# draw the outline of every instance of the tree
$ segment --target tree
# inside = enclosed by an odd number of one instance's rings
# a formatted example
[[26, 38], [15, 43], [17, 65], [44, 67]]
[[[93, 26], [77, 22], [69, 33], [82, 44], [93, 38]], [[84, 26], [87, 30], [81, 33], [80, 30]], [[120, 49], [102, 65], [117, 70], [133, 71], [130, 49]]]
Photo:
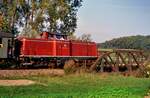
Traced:
[[110, 40], [111, 41], [107, 41], [103, 43], [102, 43], [99, 45], [101, 49], [102, 48], [114, 48], [129, 49], [135, 49], [148, 50], [149, 52], [150, 48], [150, 36], [149, 35], [145, 36], [138, 35], [136, 36], [131, 36], [118, 38]]
[[15, 33], [16, 28], [15, 23], [17, 22], [19, 14], [18, 16], [18, 12], [19, 6], [23, 5], [23, 2], [25, 2], [25, 0], [1, 0], [0, 5], [0, 13], [2, 14], [3, 18], [1, 27], [2, 27], [1, 31], [10, 32]]
[[82, 34], [80, 38], [80, 40], [87, 41], [92, 41], [91, 34]]
[[[78, 9], [81, 5], [82, 0], [2, 0], [0, 4], [1, 8], [0, 10], [4, 15], [7, 21], [4, 22], [6, 23], [10, 23], [6, 26], [11, 29], [10, 30], [8, 29], [9, 32], [11, 32], [17, 28], [18, 32], [22, 27], [25, 31], [23, 31], [20, 33], [27, 33], [31, 31], [34, 31], [39, 32], [43, 31], [43, 28], [47, 28], [45, 29], [49, 32], [57, 32], [66, 34], [70, 35], [74, 33], [76, 27], [76, 23], [77, 19], [76, 17]], [[50, 24], [45, 26], [43, 23], [45, 23]], [[30, 29], [31, 30], [27, 30], [26, 32], [26, 29]]]
[[9, 26], [8, 22], [1, 12], [0, 13], [0, 31], [3, 32], [9, 32], [9, 31], [8, 27], [9, 29], [8, 25]]

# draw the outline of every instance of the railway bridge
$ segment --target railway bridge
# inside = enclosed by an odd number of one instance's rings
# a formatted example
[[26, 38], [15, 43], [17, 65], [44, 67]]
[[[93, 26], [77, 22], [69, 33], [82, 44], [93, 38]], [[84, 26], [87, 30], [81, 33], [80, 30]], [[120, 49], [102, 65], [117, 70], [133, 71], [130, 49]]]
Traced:
[[128, 71], [130, 72], [137, 69], [142, 69], [145, 63], [145, 61], [147, 61], [149, 57], [144, 54], [144, 51], [140, 50], [130, 49], [107, 49], [109, 50], [105, 49], [100, 49], [100, 51], [98, 51], [100, 55], [99, 56], [95, 62], [94, 62], [90, 68], [90, 70], [94, 70], [96, 69], [98, 71], [102, 72], [106, 71], [110, 72], [114, 71], [112, 72], [124, 71]]

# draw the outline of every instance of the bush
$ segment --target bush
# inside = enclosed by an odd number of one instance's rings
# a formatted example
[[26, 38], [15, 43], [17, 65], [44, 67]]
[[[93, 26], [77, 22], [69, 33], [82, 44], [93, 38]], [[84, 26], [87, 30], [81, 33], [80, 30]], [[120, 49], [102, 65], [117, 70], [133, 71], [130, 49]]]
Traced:
[[148, 77], [146, 78], [150, 77], [150, 64], [146, 66], [144, 72], [144, 77]]
[[75, 61], [73, 60], [69, 60], [65, 62], [64, 68], [64, 72], [67, 74], [71, 74], [76, 72], [78, 68], [78, 67]]

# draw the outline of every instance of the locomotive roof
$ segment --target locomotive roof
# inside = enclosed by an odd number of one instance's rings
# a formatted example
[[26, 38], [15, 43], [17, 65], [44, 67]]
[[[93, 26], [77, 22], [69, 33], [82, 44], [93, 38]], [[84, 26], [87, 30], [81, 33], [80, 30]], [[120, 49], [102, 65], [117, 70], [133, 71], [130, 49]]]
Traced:
[[13, 38], [15, 36], [11, 33], [0, 32], [0, 38]]

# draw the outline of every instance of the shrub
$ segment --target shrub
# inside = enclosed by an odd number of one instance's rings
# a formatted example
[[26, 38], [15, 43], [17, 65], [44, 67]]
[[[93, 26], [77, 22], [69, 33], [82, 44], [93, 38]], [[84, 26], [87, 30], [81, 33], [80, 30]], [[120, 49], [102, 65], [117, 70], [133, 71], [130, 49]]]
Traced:
[[66, 74], [71, 74], [76, 72], [78, 68], [77, 64], [76, 64], [75, 60], [69, 60], [67, 61], [66, 61], [64, 66], [64, 70]]

